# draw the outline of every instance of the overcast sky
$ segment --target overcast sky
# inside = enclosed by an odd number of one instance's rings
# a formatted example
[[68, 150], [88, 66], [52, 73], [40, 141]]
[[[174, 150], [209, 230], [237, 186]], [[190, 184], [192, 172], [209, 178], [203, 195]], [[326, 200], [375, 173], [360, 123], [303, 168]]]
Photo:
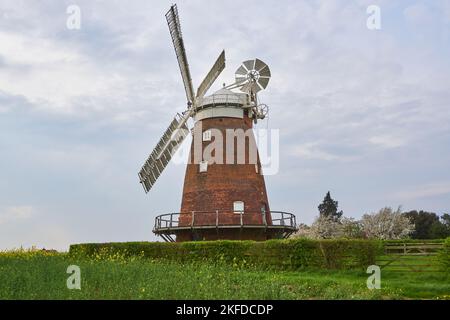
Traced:
[[[268, 88], [260, 94], [260, 100], [270, 106], [269, 119], [257, 124], [262, 128], [280, 129], [280, 169], [278, 174], [265, 177], [271, 209], [294, 212], [299, 222], [310, 223], [318, 213], [317, 207], [329, 189], [346, 216], [357, 217], [387, 206], [429, 210], [440, 214], [450, 211], [450, 1], [434, 1], [194, 1], [177, 1], [184, 39], [195, 88], [200, 83], [222, 49], [226, 49], [227, 67], [210, 92], [233, 80], [233, 73], [242, 61], [258, 57], [270, 65], [272, 76]], [[185, 166], [170, 164], [149, 194], [145, 194], [138, 181], [137, 172], [176, 112], [184, 111], [185, 95], [164, 15], [172, 3], [164, 1], [66, 1], [0, 0], [0, 249], [35, 246], [67, 250], [70, 243], [148, 240], [157, 240], [151, 231], [156, 214], [179, 211]], [[66, 27], [67, 5], [77, 4], [81, 10], [81, 30], [70, 30]], [[381, 7], [381, 30], [368, 30], [366, 7], [372, 3]]]

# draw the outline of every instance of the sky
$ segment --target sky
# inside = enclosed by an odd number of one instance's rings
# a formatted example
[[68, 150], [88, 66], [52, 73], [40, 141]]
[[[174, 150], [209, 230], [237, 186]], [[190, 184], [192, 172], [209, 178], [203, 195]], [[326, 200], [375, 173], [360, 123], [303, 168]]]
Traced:
[[[277, 174], [265, 176], [271, 210], [292, 211], [301, 223], [311, 223], [318, 214], [317, 207], [328, 190], [346, 216], [356, 218], [387, 206], [430, 211], [440, 214], [450, 211], [450, 1], [356, 1], [334, 0], [311, 1], [209, 1], [190, 0], [177, 2], [191, 74], [196, 88], [222, 50], [226, 50], [227, 66], [209, 93], [234, 80], [234, 72], [244, 60], [258, 58], [270, 65], [272, 77], [268, 86], [258, 98], [270, 108], [268, 119], [258, 122], [258, 128], [280, 129], [280, 168]], [[66, 250], [71, 243], [126, 241], [161, 241], [151, 232], [156, 215], [180, 210], [185, 165], [173, 163], [168, 166], [149, 194], [145, 194], [136, 174], [175, 114], [184, 110], [187, 101], [164, 15], [172, 3], [165, 1], [0, 0], [0, 250], [33, 246]], [[81, 13], [81, 29], [68, 29], [68, 5], [78, 5]], [[380, 29], [368, 29], [368, 5], [380, 7]]]

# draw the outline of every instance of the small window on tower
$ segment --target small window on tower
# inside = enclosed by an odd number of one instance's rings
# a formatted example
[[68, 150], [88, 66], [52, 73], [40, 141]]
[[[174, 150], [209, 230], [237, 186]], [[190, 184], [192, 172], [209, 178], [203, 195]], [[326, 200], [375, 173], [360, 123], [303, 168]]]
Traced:
[[234, 201], [233, 206], [234, 213], [238, 213], [237, 214], [245, 212], [244, 211], [244, 202], [242, 201]]
[[211, 141], [211, 130], [207, 130], [203, 132], [203, 141]]
[[208, 162], [204, 160], [200, 162], [199, 165], [199, 171], [200, 173], [207, 172]]

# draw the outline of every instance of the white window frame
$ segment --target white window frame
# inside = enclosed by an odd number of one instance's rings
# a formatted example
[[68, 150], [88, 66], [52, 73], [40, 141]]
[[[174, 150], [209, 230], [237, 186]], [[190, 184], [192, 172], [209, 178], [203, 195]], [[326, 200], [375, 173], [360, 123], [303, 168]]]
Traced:
[[208, 161], [204, 160], [202, 161], [200, 161], [199, 166], [199, 173], [203, 173], [207, 172], [208, 168]]
[[203, 141], [211, 141], [211, 130], [205, 130], [203, 133]]
[[240, 200], [238, 201], [234, 201], [233, 204], [233, 210], [235, 214], [239, 214], [244, 213], [245, 208], [245, 204], [244, 201], [240, 201]]

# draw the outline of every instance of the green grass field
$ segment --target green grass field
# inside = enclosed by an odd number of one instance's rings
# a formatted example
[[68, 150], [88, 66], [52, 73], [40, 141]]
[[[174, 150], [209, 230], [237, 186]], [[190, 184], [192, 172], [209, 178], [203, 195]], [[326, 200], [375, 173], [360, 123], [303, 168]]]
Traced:
[[[381, 271], [381, 290], [368, 290], [366, 284], [368, 275], [361, 271], [308, 270], [295, 272], [258, 270], [254, 268], [228, 265], [213, 265], [209, 263], [181, 264], [149, 260], [137, 257], [127, 258], [119, 256], [101, 257], [90, 259], [75, 259], [66, 254], [45, 254], [38, 252], [0, 252], [0, 299], [450, 299], [450, 277], [442, 272], [427, 272], [423, 273], [409, 272]], [[81, 267], [81, 290], [70, 290], [66, 288], [67, 267], [73, 264]]]

